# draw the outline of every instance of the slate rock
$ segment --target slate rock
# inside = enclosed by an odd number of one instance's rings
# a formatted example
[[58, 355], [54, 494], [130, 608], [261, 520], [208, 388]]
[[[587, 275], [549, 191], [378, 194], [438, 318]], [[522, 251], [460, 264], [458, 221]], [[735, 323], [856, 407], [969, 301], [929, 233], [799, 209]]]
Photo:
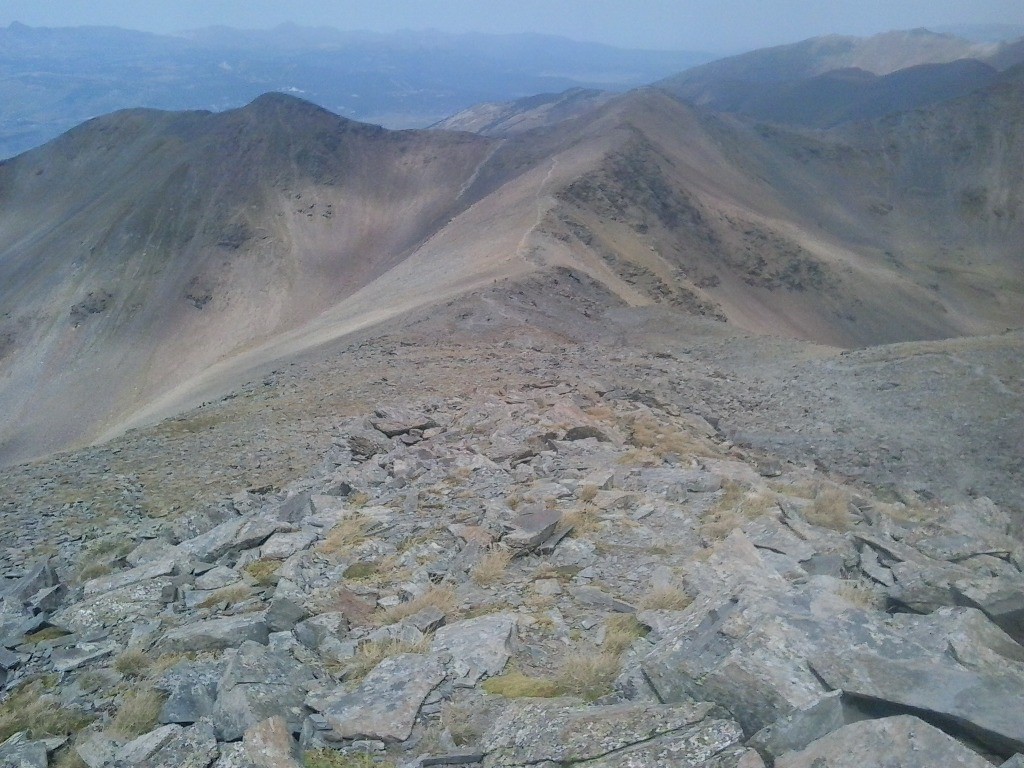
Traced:
[[1024, 676], [1008, 667], [1005, 672], [971, 670], [949, 663], [940, 666], [927, 660], [904, 660], [852, 650], [838, 651], [811, 656], [809, 663], [816, 674], [832, 688], [842, 690], [849, 696], [905, 707], [928, 713], [931, 717], [953, 723], [996, 751], [1006, 754], [1024, 750]]
[[88, 580], [83, 586], [84, 595], [89, 596], [103, 593], [160, 577], [175, 575], [178, 570], [178, 566], [174, 559], [167, 558], [115, 573]]
[[243, 643], [228, 661], [218, 688], [218, 695], [212, 719], [221, 741], [233, 741], [241, 738], [249, 728], [272, 716], [279, 715], [284, 716], [294, 730], [298, 730], [305, 715], [303, 704], [312, 675], [298, 662], [288, 654], [276, 653], [257, 643], [248, 641]]
[[958, 580], [953, 585], [953, 592], [960, 598], [960, 602], [980, 609], [998, 626], [1019, 643], [1024, 643], [1024, 576], [1017, 574], [1016, 578], [1001, 576], [984, 577], [979, 575], [972, 578]]
[[410, 737], [419, 709], [426, 697], [446, 677], [440, 655], [402, 654], [384, 660], [366, 677], [355, 691], [343, 694], [329, 701], [321, 712], [333, 729], [327, 736], [334, 739], [373, 739], [388, 742], [402, 742]]
[[253, 641], [265, 645], [269, 640], [269, 630], [264, 613], [253, 613], [228, 617], [198, 621], [168, 631], [158, 642], [159, 649], [163, 653], [198, 651], [213, 651], [236, 647], [246, 641]]
[[180, 735], [184, 729], [181, 725], [169, 724], [160, 727], [148, 733], [139, 736], [121, 747], [116, 753], [116, 760], [128, 765], [136, 765], [148, 759], [174, 738]]
[[517, 618], [510, 614], [494, 614], [460, 621], [437, 630], [432, 641], [432, 649], [435, 653], [446, 652], [452, 657], [448, 667], [456, 685], [472, 687], [485, 677], [497, 675], [504, 669], [514, 648], [516, 638]]
[[389, 452], [392, 447], [391, 441], [382, 433], [373, 429], [353, 429], [347, 438], [349, 449], [354, 457], [365, 460], [379, 454]]
[[49, 560], [35, 564], [12, 584], [6, 585], [0, 596], [19, 602], [24, 602], [44, 588], [56, 586], [59, 582], [58, 576]]
[[159, 722], [170, 724], [191, 724], [212, 715], [217, 697], [219, 682], [223, 675], [225, 664], [222, 660], [196, 662], [182, 661], [167, 670], [155, 684], [156, 688], [166, 693], [167, 697], [160, 711]]
[[585, 762], [589, 766], [701, 765], [729, 748], [738, 746], [743, 733], [736, 723], [715, 717], [721, 712], [708, 703], [669, 705], [630, 702], [604, 706], [584, 706], [574, 699], [514, 700], [501, 712], [479, 744], [486, 755], [485, 768], [508, 768], [549, 763], [563, 765]]
[[541, 509], [518, 515], [512, 522], [512, 530], [502, 537], [502, 543], [514, 550], [528, 550], [536, 547], [549, 538], [554, 532], [562, 517], [562, 513], [556, 509]]
[[817, 702], [786, 717], [764, 728], [752, 736], [746, 743], [757, 750], [762, 754], [774, 759], [785, 753], [803, 749], [812, 742], [830, 733], [859, 718], [852, 708], [844, 704], [842, 691], [834, 691], [822, 696]]
[[118, 649], [118, 644], [110, 642], [80, 642], [72, 646], [54, 648], [51, 652], [50, 658], [54, 668], [58, 672], [69, 672], [85, 665], [92, 661], [103, 658], [112, 654]]
[[85, 634], [108, 627], [123, 626], [155, 618], [165, 607], [168, 593], [174, 591], [174, 581], [167, 576], [141, 582], [90, 597], [70, 605], [51, 616], [48, 623], [70, 632]]
[[850, 724], [812, 743], [802, 751], [785, 754], [776, 760], [775, 768], [863, 768], [867, 766], [898, 766], [902, 768], [991, 768], [991, 763], [940, 730], [911, 715], [902, 715]]
[[243, 749], [246, 759], [256, 768], [303, 768], [297, 757], [297, 743], [293, 740], [288, 723], [284, 717], [274, 716], [252, 726], [245, 732], [243, 740]]
[[173, 733], [169, 739], [148, 757], [136, 764], [140, 768], [208, 768], [219, 756], [219, 747], [211, 724], [205, 721], [201, 721], [193, 725]]
[[7, 768], [47, 768], [48, 764], [46, 742], [30, 740], [26, 732], [21, 732], [13, 735], [0, 745], [0, 766]]
[[425, 414], [413, 409], [394, 406], [376, 408], [375, 416], [370, 418], [370, 424], [377, 430], [389, 438], [408, 433], [414, 429], [421, 430], [431, 429], [438, 426], [437, 422]]

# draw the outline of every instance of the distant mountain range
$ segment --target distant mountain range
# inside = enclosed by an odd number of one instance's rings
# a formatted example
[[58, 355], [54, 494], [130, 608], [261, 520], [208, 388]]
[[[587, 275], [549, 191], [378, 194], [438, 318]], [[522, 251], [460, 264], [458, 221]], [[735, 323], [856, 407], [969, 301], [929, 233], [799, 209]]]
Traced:
[[261, 32], [212, 27], [171, 37], [113, 28], [32, 28], [16, 23], [0, 31], [0, 158], [37, 146], [88, 118], [130, 107], [222, 110], [242, 106], [268, 90], [292, 93], [346, 117], [397, 128], [426, 126], [480, 102], [509, 100], [576, 87], [620, 91], [656, 80], [712, 58], [709, 53], [637, 51], [540, 35], [457, 35], [431, 31], [384, 34], [303, 28], [288, 24]]

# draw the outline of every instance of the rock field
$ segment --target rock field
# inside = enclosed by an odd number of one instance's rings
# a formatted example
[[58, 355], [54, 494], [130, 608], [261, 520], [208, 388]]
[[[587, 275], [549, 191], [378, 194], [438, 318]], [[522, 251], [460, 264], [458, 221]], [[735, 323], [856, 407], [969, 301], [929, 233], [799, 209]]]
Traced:
[[[604, 368], [580, 345], [574, 376], [560, 375], [559, 359], [542, 339], [509, 348], [493, 370], [456, 396], [424, 378], [417, 397], [389, 398], [378, 368], [394, 355], [446, 358], [439, 350], [395, 348], [348, 370], [347, 416], [326, 397], [299, 429], [326, 434], [268, 470], [291, 480], [256, 488], [252, 466], [237, 469], [244, 445], [229, 453], [231, 421], [247, 401], [272, 414], [323, 373], [307, 362], [181, 418], [101, 446], [6, 470], [8, 539], [0, 584], [0, 763], [4, 765], [183, 766], [710, 766], [1016, 765], [1024, 742], [1024, 556], [1010, 506], [943, 486], [887, 484], [869, 472], [838, 475], [762, 439], [758, 448], [739, 446], [739, 413], [757, 396], [763, 406], [742, 425], [752, 432], [772, 406], [771, 388], [729, 380], [745, 349], [739, 341], [695, 366], [679, 347], [648, 358], [644, 387], [622, 388], [642, 350]], [[127, 455], [167, 452], [171, 427], [209, 422], [206, 429], [177, 429], [182, 457], [205, 435], [209, 452], [223, 452], [221, 474], [207, 468], [207, 488], [215, 495], [235, 471], [240, 482], [213, 498], [180, 496], [181, 508], [170, 515], [139, 477], [110, 471]], [[846, 358], [804, 348], [785, 365], [851, 365]], [[390, 383], [409, 393], [424, 366], [408, 365]], [[670, 394], [693, 383], [689, 410], [673, 403]], [[79, 500], [66, 498], [71, 471], [83, 479]], [[165, 471], [172, 489], [179, 469], [168, 459]]]

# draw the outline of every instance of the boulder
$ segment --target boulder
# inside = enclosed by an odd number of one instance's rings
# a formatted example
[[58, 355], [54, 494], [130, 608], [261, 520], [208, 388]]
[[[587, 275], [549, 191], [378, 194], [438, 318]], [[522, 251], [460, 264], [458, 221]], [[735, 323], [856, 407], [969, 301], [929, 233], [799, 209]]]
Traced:
[[244, 755], [254, 768], [303, 768], [297, 756], [297, 744], [292, 737], [289, 726], [285, 718], [278, 716], [267, 719], [249, 728], [245, 733], [243, 740]]
[[499, 674], [504, 668], [510, 657], [516, 638], [517, 618], [509, 614], [494, 614], [460, 621], [437, 630], [432, 641], [432, 651], [450, 653], [449, 675], [458, 686], [472, 687], [485, 677]]
[[155, 618], [173, 597], [175, 586], [174, 581], [167, 576], [140, 582], [92, 596], [63, 608], [52, 616], [48, 622], [69, 632], [86, 634], [114, 626], [129, 626], [134, 623]]
[[[514, 700], [501, 713], [481, 740], [485, 768], [506, 768], [550, 764], [564, 765], [584, 763], [588, 766], [700, 766], [731, 750], [739, 756], [748, 751], [740, 746], [742, 732], [737, 723], [720, 717], [720, 711], [708, 703], [669, 705], [638, 703], [628, 703], [605, 706], [585, 706], [573, 699]], [[722, 766], [736, 763], [721, 762]]]
[[389, 742], [400, 742], [409, 738], [419, 709], [425, 698], [446, 677], [440, 655], [402, 654], [384, 660], [364, 679], [357, 689], [328, 701], [322, 712], [332, 729], [327, 738], [339, 739], [371, 739]]
[[241, 738], [249, 728], [272, 716], [281, 715], [296, 732], [305, 714], [302, 706], [313, 675], [289, 654], [273, 652], [265, 646], [246, 640], [228, 661], [218, 688], [218, 695], [212, 719], [220, 739], [224, 741], [233, 741]]
[[237, 647], [244, 642], [251, 641], [266, 645], [269, 639], [269, 630], [265, 616], [261, 612], [194, 622], [168, 631], [158, 642], [159, 649], [163, 653], [198, 651], [214, 651]]
[[223, 675], [225, 663], [219, 660], [197, 662], [181, 661], [166, 671], [155, 684], [156, 688], [166, 693], [167, 697], [162, 707], [159, 719], [160, 723], [177, 724], [191, 724], [212, 715], [217, 697], [219, 681]]
[[48, 764], [47, 751], [45, 742], [30, 740], [26, 732], [18, 732], [0, 744], [0, 766], [15, 768], [47, 768]]
[[936, 766], [966, 768], [991, 768], [991, 763], [940, 730], [909, 714], [892, 717], [863, 721], [847, 725], [824, 737], [815, 741], [802, 751], [785, 754], [776, 760], [775, 768], [863, 768], [867, 766], [898, 766], [902, 768], [936, 768]]
[[139, 768], [208, 768], [219, 756], [219, 747], [212, 727], [208, 722], [200, 721], [194, 725], [173, 732], [167, 740], [148, 757], [135, 764]]
[[843, 690], [847, 696], [929, 714], [933, 722], [947, 722], [952, 727], [969, 733], [982, 743], [1003, 755], [1024, 750], [1024, 679], [1022, 673], [970, 670], [951, 662], [942, 664], [926, 657], [902, 658], [853, 650], [853, 646], [844, 644], [831, 651], [810, 657], [809, 663], [815, 673], [832, 688]]

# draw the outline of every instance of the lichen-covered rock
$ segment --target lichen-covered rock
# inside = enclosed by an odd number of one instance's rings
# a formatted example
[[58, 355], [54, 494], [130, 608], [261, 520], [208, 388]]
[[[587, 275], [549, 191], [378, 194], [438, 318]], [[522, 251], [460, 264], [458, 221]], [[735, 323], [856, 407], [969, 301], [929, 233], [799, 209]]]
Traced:
[[160, 639], [158, 646], [163, 653], [198, 651], [211, 651], [237, 647], [247, 640], [266, 645], [269, 639], [269, 630], [264, 614], [254, 613], [194, 622], [169, 631]]
[[545, 763], [560, 764], [586, 763], [593, 766], [701, 765], [728, 749], [739, 745], [744, 735], [737, 723], [716, 716], [720, 712], [711, 704], [666, 705], [629, 703], [605, 706], [584, 706], [572, 699], [514, 701], [502, 712], [481, 742], [487, 768], [511, 768]]
[[457, 685], [471, 687], [485, 677], [499, 674], [507, 664], [514, 646], [517, 621], [515, 616], [508, 614], [495, 614], [462, 621], [437, 629], [432, 642], [432, 650], [436, 652], [447, 652], [451, 659], [449, 665], [450, 675]]
[[812, 743], [805, 750], [785, 754], [775, 761], [776, 768], [859, 768], [890, 765], [902, 768], [991, 768], [991, 763], [938, 729], [909, 714], [895, 717], [857, 722], [846, 726]]
[[403, 654], [383, 660], [363, 681], [356, 690], [336, 697], [328, 702], [322, 712], [334, 731], [328, 736], [338, 739], [373, 739], [388, 742], [401, 742], [410, 737], [418, 710], [427, 696], [444, 678], [445, 670], [439, 655]]

